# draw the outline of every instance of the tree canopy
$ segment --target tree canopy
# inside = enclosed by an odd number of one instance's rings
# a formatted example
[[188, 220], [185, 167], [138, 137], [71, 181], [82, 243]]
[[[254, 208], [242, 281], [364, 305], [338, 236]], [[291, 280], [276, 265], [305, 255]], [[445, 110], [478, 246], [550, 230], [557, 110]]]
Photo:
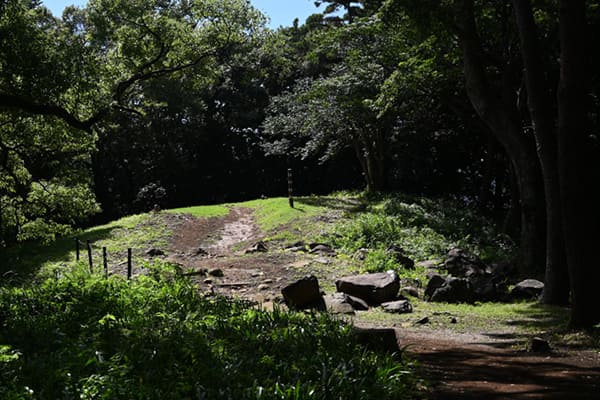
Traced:
[[546, 277], [545, 303], [573, 305], [573, 326], [590, 326], [600, 322], [600, 312], [589, 310], [600, 268], [595, 268], [594, 244], [600, 239], [600, 213], [594, 187], [600, 177], [598, 92], [600, 3], [588, 0], [494, 2], [483, 0], [416, 1], [412, 0], [327, 1], [324, 12], [275, 31], [265, 28], [265, 17], [245, 0], [127, 0], [91, 0], [85, 8], [68, 7], [61, 16], [53, 16], [38, 0], [8, 0], [0, 2], [0, 244], [37, 239], [51, 240], [81, 226], [152, 208], [246, 199], [285, 192], [285, 169], [294, 168], [297, 189], [308, 194], [342, 189], [365, 189], [369, 191], [400, 191], [454, 198], [493, 217], [520, 246], [520, 271]]

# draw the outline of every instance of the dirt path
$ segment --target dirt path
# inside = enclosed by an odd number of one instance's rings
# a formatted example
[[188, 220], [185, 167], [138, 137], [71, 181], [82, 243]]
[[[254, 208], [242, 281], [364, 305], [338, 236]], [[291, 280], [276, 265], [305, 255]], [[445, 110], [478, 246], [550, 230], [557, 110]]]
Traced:
[[541, 355], [507, 349], [502, 341], [484, 343], [471, 335], [454, 335], [449, 339], [443, 339], [443, 332], [416, 332], [408, 330], [397, 330], [399, 342], [413, 358], [419, 361], [421, 370], [432, 385], [433, 392], [427, 398], [434, 399], [590, 399], [600, 399], [600, 353], [589, 351], [571, 351], [559, 350], [551, 354]]
[[[600, 354], [596, 352], [563, 349], [548, 355], [538, 355], [512, 350], [499, 334], [493, 340], [488, 336], [423, 330], [397, 329], [400, 347], [420, 363], [421, 371], [432, 386], [432, 392], [427, 394], [427, 399], [600, 399]], [[224, 276], [218, 278], [202, 275], [192, 277], [205, 290], [267, 303], [275, 301], [280, 297], [281, 288], [297, 279], [299, 268], [305, 270], [315, 261], [309, 255], [277, 251], [244, 255], [244, 249], [261, 239], [261, 233], [253, 219], [251, 209], [233, 208], [226, 217], [200, 219], [189, 216], [177, 228], [172, 240], [171, 259], [182, 264], [189, 269], [199, 271], [221, 270]], [[324, 278], [335, 280], [333, 275]]]

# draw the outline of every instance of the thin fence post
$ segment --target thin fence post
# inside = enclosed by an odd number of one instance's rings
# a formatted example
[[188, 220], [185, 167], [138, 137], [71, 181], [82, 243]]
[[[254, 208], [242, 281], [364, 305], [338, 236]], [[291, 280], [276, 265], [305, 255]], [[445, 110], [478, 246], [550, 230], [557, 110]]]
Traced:
[[292, 170], [291, 168], [288, 168], [287, 173], [288, 188], [288, 192], [289, 206], [294, 209], [293, 189]]
[[104, 270], [105, 274], [105, 277], [108, 277], [108, 272], [107, 255], [107, 251], [106, 247], [102, 247], [103, 263]]
[[127, 270], [127, 279], [130, 279], [132, 275], [132, 249], [130, 248], [128, 248]]
[[75, 238], [75, 242], [76, 256], [76, 261], [79, 261], [80, 259], [80, 243], [79, 238]]
[[93, 263], [92, 256], [91, 245], [90, 240], [86, 240], [87, 251], [88, 253], [88, 257], [90, 272], [93, 272]]

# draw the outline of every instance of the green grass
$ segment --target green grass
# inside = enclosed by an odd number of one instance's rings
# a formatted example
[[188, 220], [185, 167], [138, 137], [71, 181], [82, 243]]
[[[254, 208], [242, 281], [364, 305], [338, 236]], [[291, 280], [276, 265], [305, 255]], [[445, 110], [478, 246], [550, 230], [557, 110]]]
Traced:
[[129, 282], [117, 277], [106, 278], [88, 273], [82, 264], [64, 273], [62, 279], [50, 278], [37, 285], [18, 288], [0, 288], [0, 382], [0, 399], [42, 398], [46, 399], [180, 399], [184, 398], [281, 399], [333, 398], [390, 399], [409, 399], [417, 397], [418, 381], [411, 363], [365, 349], [358, 344], [349, 326], [326, 314], [313, 314], [260, 311], [243, 302], [200, 295], [193, 284], [166, 265], [146, 265], [151, 274]]
[[101, 248], [106, 246], [109, 257], [125, 257], [127, 248], [132, 248], [134, 254], [139, 254], [149, 247], [166, 247], [171, 233], [162, 220], [161, 214], [148, 213], [125, 217], [107, 224], [94, 227], [60, 239], [48, 244], [26, 242], [0, 251], [0, 256], [4, 261], [0, 272], [11, 270], [17, 274], [18, 280], [26, 280], [37, 277], [44, 277], [54, 274], [57, 269], [63, 268], [69, 263], [75, 261], [76, 255], [75, 237], [80, 240], [80, 256], [82, 260], [87, 258], [85, 243], [88, 239], [92, 244], [93, 261], [95, 268], [101, 268]]
[[215, 217], [224, 216], [229, 213], [229, 208], [225, 205], [206, 205], [204, 206], [198, 206], [188, 207], [166, 210], [166, 212], [171, 213], [191, 214], [196, 217]]
[[407, 256], [416, 261], [422, 261], [432, 259], [443, 259], [448, 251], [454, 247], [460, 247], [476, 254], [486, 261], [506, 261], [515, 256], [515, 246], [506, 236], [499, 233], [493, 223], [480, 216], [474, 211], [454, 202], [446, 200], [438, 200], [400, 195], [391, 195], [372, 198], [366, 210], [356, 214], [351, 219], [337, 227], [333, 241], [334, 246], [344, 249], [347, 254], [352, 254], [362, 247], [370, 250], [362, 268], [368, 272], [390, 270], [395, 264], [391, 256], [385, 254], [385, 250], [393, 244], [403, 248]]

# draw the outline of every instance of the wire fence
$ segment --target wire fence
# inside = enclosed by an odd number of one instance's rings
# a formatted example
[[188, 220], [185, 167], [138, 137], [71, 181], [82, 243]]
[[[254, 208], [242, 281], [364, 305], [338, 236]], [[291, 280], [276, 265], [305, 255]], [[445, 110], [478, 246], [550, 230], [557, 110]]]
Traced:
[[[92, 248], [95, 247], [100, 250], [101, 248], [102, 264], [105, 276], [108, 276], [108, 263], [107, 248], [103, 246], [103, 247], [94, 246], [92, 242], [89, 240], [82, 242], [79, 238], [75, 238], [76, 261], [80, 261], [81, 255], [82, 245], [85, 245], [84, 249], [87, 253], [88, 265], [89, 265], [90, 273], [94, 273], [93, 253]], [[127, 279], [131, 279], [132, 275], [132, 248], [127, 248]]]

